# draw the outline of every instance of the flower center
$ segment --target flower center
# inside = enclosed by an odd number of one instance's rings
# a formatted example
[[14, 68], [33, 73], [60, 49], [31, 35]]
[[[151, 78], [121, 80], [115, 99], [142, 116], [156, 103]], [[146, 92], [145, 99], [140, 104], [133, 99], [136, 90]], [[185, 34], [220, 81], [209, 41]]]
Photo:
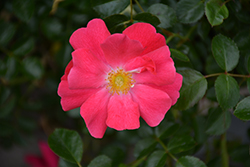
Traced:
[[130, 88], [134, 86], [135, 81], [136, 80], [132, 79], [132, 74], [128, 72], [126, 72], [122, 69], [118, 68], [116, 71], [112, 70], [112, 71], [108, 73], [108, 78], [106, 80], [109, 82], [107, 86], [110, 90], [109, 90], [111, 94], [117, 93], [119, 95], [120, 92], [124, 94], [127, 94], [130, 89]]

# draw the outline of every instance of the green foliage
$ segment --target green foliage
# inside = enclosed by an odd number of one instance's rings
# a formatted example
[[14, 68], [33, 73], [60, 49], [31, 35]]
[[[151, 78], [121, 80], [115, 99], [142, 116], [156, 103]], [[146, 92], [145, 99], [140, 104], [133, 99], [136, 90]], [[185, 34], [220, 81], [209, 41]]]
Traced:
[[102, 18], [104, 18], [111, 15], [120, 13], [129, 5], [129, 1], [127, 0], [116, 0], [110, 1], [106, 0], [105, 3], [104, 3], [99, 4], [99, 2], [95, 0], [90, 1], [92, 2], [93, 8]]
[[207, 89], [207, 82], [203, 75], [201, 74], [197, 71], [191, 69], [187, 69], [185, 68], [183, 69], [178, 69], [178, 71], [183, 77], [183, 85], [180, 91], [181, 96], [180, 97], [176, 105], [176, 106], [178, 109], [183, 110], [187, 109], [191, 107], [199, 101], [204, 95]]
[[88, 166], [89, 167], [111, 167], [111, 159], [104, 155], [101, 155], [92, 160]]
[[183, 23], [194, 23], [198, 21], [204, 14], [204, 5], [202, 1], [200, 0], [180, 0], [177, 4], [176, 10], [177, 16], [180, 22]]
[[230, 71], [234, 69], [238, 63], [239, 57], [239, 53], [237, 45], [230, 39], [220, 34], [216, 36], [215, 36], [212, 41], [212, 49], [213, 55], [217, 63], [222, 69], [226, 71]]
[[170, 7], [166, 5], [162, 4], [158, 3], [160, 4], [155, 4], [149, 7], [147, 11], [158, 17], [160, 21], [160, 24], [157, 26], [163, 28], [168, 28], [173, 26], [177, 21], [177, 19], [174, 9], [173, 9]]
[[196, 144], [192, 137], [187, 135], [182, 135], [184, 136], [177, 136], [171, 139], [168, 144], [167, 147], [170, 152], [175, 154], [185, 151], [192, 149], [195, 145]]
[[212, 26], [220, 25], [223, 21], [225, 19], [229, 16], [229, 12], [225, 4], [222, 0], [210, 0], [206, 3], [205, 12], [205, 13], [209, 22], [211, 25]]
[[62, 129], [56, 129], [49, 137], [48, 142], [51, 149], [59, 156], [66, 160], [74, 163], [79, 164], [82, 158], [83, 149], [83, 145], [80, 137], [78, 133], [74, 131], [70, 130]]
[[188, 57], [180, 51], [179, 51], [175, 49], [170, 49], [171, 55], [172, 56], [179, 59], [180, 60], [185, 62], [189, 62], [190, 61]]
[[[1, 0], [0, 5], [0, 137], [1, 151], [7, 149], [12, 150], [16, 145], [23, 150], [33, 147], [33, 139], [40, 139], [41, 134], [49, 138], [48, 142], [51, 148], [60, 158], [58, 163], [60, 167], [102, 166], [111, 167], [206, 167], [225, 167], [237, 165], [246, 167], [250, 166], [248, 142], [249, 138], [250, 103], [250, 3], [246, 0], [237, 1], [217, 0], [95, 0], [88, 1], [80, 0], [53, 1], [49, 0], [11, 0]], [[98, 140], [91, 137], [80, 114], [80, 108], [73, 109], [65, 113], [60, 106], [60, 98], [57, 94], [58, 85], [71, 56], [73, 49], [69, 43], [70, 36], [77, 29], [85, 26], [92, 18], [103, 18], [111, 34], [120, 33], [129, 26], [138, 22], [145, 22], [153, 25], [158, 33], [162, 34], [165, 38], [178, 73], [183, 76], [183, 83], [177, 103], [167, 113], [165, 117], [157, 127], [150, 127], [141, 119], [139, 129], [119, 131], [108, 128], [103, 139]], [[235, 130], [240, 129], [247, 137], [238, 135]], [[237, 124], [240, 120], [244, 121], [244, 126]], [[53, 132], [56, 127], [66, 128], [71, 130], [57, 129]], [[26, 166], [23, 164], [16, 164], [12, 166]], [[10, 157], [15, 161], [15, 155]], [[199, 160], [195, 155], [199, 155]]]
[[237, 81], [232, 77], [224, 74], [222, 74], [216, 79], [215, 83], [214, 87], [215, 86], [216, 97], [220, 106], [224, 109], [226, 109], [233, 108], [237, 103], [240, 97], [239, 88]]
[[214, 135], [220, 135], [224, 133], [229, 127], [231, 123], [231, 116], [229, 112], [227, 111], [223, 111], [219, 108], [215, 108], [217, 109], [210, 109], [212, 110], [209, 115], [207, 123], [206, 132], [207, 134]]
[[165, 152], [166, 151], [160, 150], [156, 150], [158, 151], [155, 151], [149, 156], [147, 162], [146, 160], [146, 164], [145, 167], [163, 167], [165, 163], [167, 155]]
[[250, 96], [243, 99], [243, 100], [238, 103], [234, 112], [234, 115], [240, 119], [245, 120], [243, 121], [247, 121], [250, 120]]
[[206, 167], [206, 165], [202, 161], [195, 157], [189, 156], [183, 156], [185, 157], [181, 157], [177, 162], [175, 167], [194, 167], [192, 166], [199, 167]]

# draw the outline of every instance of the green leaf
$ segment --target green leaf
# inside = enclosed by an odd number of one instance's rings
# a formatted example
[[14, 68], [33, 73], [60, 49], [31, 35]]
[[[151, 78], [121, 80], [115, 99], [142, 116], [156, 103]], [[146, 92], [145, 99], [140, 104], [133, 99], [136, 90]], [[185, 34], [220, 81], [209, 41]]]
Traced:
[[155, 128], [155, 133], [157, 137], [163, 139], [172, 135], [179, 129], [180, 125], [172, 122], [161, 122], [160, 125]]
[[171, 139], [167, 145], [168, 151], [169, 151], [174, 154], [175, 154], [185, 151], [192, 149], [196, 144], [196, 143], [191, 136], [185, 135], [181, 136], [178, 136], [177, 138], [177, 136]]
[[11, 40], [14, 35], [16, 31], [16, 27], [11, 23], [7, 23], [2, 21], [0, 23], [0, 45], [2, 46], [6, 46], [10, 40]]
[[239, 87], [237, 81], [232, 77], [228, 75], [222, 74], [216, 79], [215, 83], [215, 87], [216, 97], [218, 101], [220, 106], [224, 109], [228, 109], [232, 108], [237, 104], [240, 97], [239, 91]]
[[147, 11], [158, 17], [160, 21], [160, 24], [157, 26], [163, 28], [165, 29], [173, 26], [177, 21], [177, 19], [174, 9], [173, 9], [170, 7], [166, 5], [159, 3], [155, 4], [153, 4], [153, 5], [149, 7]]
[[231, 115], [229, 111], [223, 111], [219, 108], [215, 108], [217, 109], [213, 109], [209, 115], [209, 117], [207, 123], [206, 133], [212, 135], [220, 135], [224, 133], [229, 127], [231, 123]]
[[126, 26], [125, 22], [127, 22], [129, 20], [127, 16], [120, 14], [114, 14], [116, 15], [112, 15], [105, 18], [104, 20], [108, 29], [109, 29], [111, 33], [113, 33], [117, 32], [118, 29], [119, 31], [122, 26], [122, 30], [126, 28]]
[[199, 72], [195, 70], [186, 68], [181, 68], [177, 70], [183, 77], [183, 83], [182, 87], [180, 91], [180, 97], [177, 102], [176, 107], [177, 109], [181, 110], [185, 110], [191, 107], [199, 101], [204, 95], [207, 89], [207, 82], [203, 75]]
[[137, 159], [144, 156], [145, 155], [146, 155], [153, 151], [157, 143], [154, 139], [150, 138], [146, 138], [142, 140], [141, 140], [138, 142], [137, 143], [134, 150], [134, 155]]
[[170, 49], [171, 55], [172, 56], [177, 58], [182, 61], [187, 62], [189, 62], [190, 61], [188, 57], [180, 51], [175, 49]]
[[75, 131], [64, 129], [57, 129], [49, 136], [48, 141], [50, 148], [59, 156], [64, 159], [73, 163], [80, 163], [82, 157], [83, 151], [83, 144], [81, 138], [77, 132]]
[[175, 167], [206, 167], [205, 163], [199, 159], [195, 157], [191, 156], [184, 156], [180, 158], [179, 158], [177, 162], [176, 163]]
[[89, 167], [111, 167], [111, 164], [112, 162], [110, 158], [104, 155], [101, 155], [92, 160], [88, 166]]
[[238, 103], [234, 112], [234, 115], [240, 119], [245, 121], [249, 121], [250, 119], [250, 96], [248, 97], [247, 97], [242, 100]]
[[72, 163], [68, 161], [63, 160], [65, 159], [60, 158], [59, 161], [58, 167], [79, 167], [76, 163]]
[[234, 69], [238, 63], [239, 59], [239, 51], [237, 46], [234, 42], [234, 41], [227, 37], [223, 35], [219, 34], [220, 35], [215, 36], [212, 41], [212, 52], [215, 59], [217, 63], [222, 69], [226, 71], [230, 71]]
[[13, 10], [13, 11], [16, 15], [19, 18], [23, 21], [24, 21], [28, 22], [32, 16], [34, 12], [35, 8], [34, 2], [36, 1], [30, 0], [21, 0], [23, 1], [18, 0], [14, 0], [12, 4]]
[[181, 23], [194, 23], [198, 21], [204, 14], [204, 6], [203, 1], [199, 0], [180, 0], [177, 4], [176, 10], [177, 16]]
[[154, 151], [147, 159], [145, 167], [163, 167], [165, 164], [167, 156], [166, 152], [162, 150], [156, 150], [158, 151]]
[[95, 0], [90, 1], [92, 2], [93, 9], [103, 18], [114, 14], [118, 14], [120, 13], [129, 5], [130, 1], [126, 0], [117, 0], [109, 1], [105, 0], [105, 3], [100, 4], [100, 3]]
[[225, 19], [229, 16], [229, 12], [224, 2], [220, 0], [210, 0], [210, 1], [206, 3], [205, 9], [205, 13], [209, 22], [212, 26], [220, 25], [223, 21]]
[[134, 18], [134, 20], [142, 22], [144, 22], [152, 24], [154, 26], [156, 26], [160, 24], [160, 20], [155, 16], [150, 13], [142, 12], [144, 13], [141, 13], [137, 14]]
[[22, 65], [23, 63], [23, 68], [26, 73], [31, 77], [33, 78], [40, 79], [42, 77], [43, 73], [43, 71], [44, 71], [40, 61], [38, 61], [40, 60], [34, 57], [28, 57], [24, 59]]
[[31, 52], [35, 45], [35, 41], [34, 38], [25, 38], [21, 39], [15, 43], [13, 51], [13, 54], [19, 56], [24, 56], [30, 52]]

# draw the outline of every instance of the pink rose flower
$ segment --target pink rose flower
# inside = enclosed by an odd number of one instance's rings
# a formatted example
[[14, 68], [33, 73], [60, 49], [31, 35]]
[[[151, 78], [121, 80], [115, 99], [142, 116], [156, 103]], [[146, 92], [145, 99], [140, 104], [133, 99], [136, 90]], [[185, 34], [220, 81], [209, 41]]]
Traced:
[[174, 105], [179, 97], [179, 93], [182, 83], [182, 76], [177, 73], [167, 45], [166, 45], [164, 36], [156, 32], [155, 28], [151, 25], [147, 23], [135, 23], [124, 30], [122, 34], [110, 34], [104, 22], [100, 19], [93, 19], [88, 23], [87, 28], [81, 28], [75, 31], [70, 38], [70, 43], [74, 49], [72, 53], [72, 59], [67, 66], [58, 88], [58, 93], [61, 98], [61, 104], [64, 111], [80, 107], [80, 113], [91, 135], [96, 138], [102, 138], [106, 130], [107, 126], [116, 130], [135, 129], [140, 127], [139, 118], [142, 117], [148, 125], [152, 127], [156, 126], [161, 122], [172, 105]]
[[25, 157], [25, 161], [32, 167], [58, 167], [59, 159], [59, 157], [51, 150], [46, 142], [41, 141], [37, 144], [39, 144], [39, 147], [42, 154], [42, 157], [34, 155], [28, 155]]

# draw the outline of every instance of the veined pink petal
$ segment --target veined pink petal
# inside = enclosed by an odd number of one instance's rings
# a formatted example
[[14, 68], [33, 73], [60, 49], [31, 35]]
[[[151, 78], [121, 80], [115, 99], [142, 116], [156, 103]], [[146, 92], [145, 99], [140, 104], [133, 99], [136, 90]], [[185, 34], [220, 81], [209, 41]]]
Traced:
[[122, 34], [114, 34], [110, 36], [101, 44], [101, 47], [104, 53], [106, 59], [109, 65], [114, 68], [120, 67], [125, 64], [128, 60], [132, 59], [140, 55], [140, 54], [143, 50], [143, 47], [139, 41], [129, 39], [126, 35]]
[[66, 80], [62, 80], [59, 85], [58, 90], [58, 94], [61, 98], [61, 104], [64, 111], [67, 111], [81, 106], [84, 102], [86, 100], [93, 94], [100, 90], [102, 88], [96, 89], [73, 89], [75, 90], [69, 89], [69, 88], [68, 84]]
[[57, 167], [58, 165], [59, 158], [49, 147], [47, 143], [40, 141], [39, 144], [40, 150], [41, 152], [47, 167]]
[[68, 75], [68, 81], [70, 90], [71, 89], [77, 89], [92, 88], [96, 88], [104, 86], [106, 83], [105, 79], [108, 71], [111, 69], [100, 60], [92, 54], [92, 52], [88, 49], [77, 49], [72, 53], [73, 61], [73, 66], [70, 71]]
[[172, 105], [173, 105], [177, 102], [177, 98], [178, 99], [180, 95], [179, 91], [182, 85], [183, 78], [182, 75], [181, 75], [177, 73], [176, 72], [176, 77], [174, 83], [173, 83], [169, 85], [158, 86], [154, 85], [150, 85], [150, 86], [155, 88], [158, 89], [159, 89], [165, 92], [169, 95], [172, 100]]
[[103, 20], [99, 19], [93, 19], [88, 23], [87, 28], [81, 28], [75, 31], [71, 36], [69, 42], [70, 40], [70, 43], [75, 50], [81, 48], [86, 48], [91, 50], [96, 57], [105, 62], [105, 57], [104, 59], [103, 53], [100, 47], [100, 45], [109, 35], [110, 37], [110, 33], [107, 28]]
[[68, 75], [70, 71], [73, 66], [73, 64], [72, 59], [68, 64], [65, 70], [65, 72], [63, 76], [62, 75], [61, 80], [67, 80]]
[[120, 95], [114, 94], [110, 99], [108, 106], [108, 116], [106, 122], [107, 126], [113, 128], [117, 130], [134, 129], [135, 129], [139, 128], [140, 124], [139, 119], [140, 115], [139, 111], [138, 104], [133, 101], [131, 97], [130, 93], [129, 93], [125, 95]]
[[165, 115], [170, 108], [172, 103], [172, 101], [168, 94], [158, 89], [153, 88], [149, 86], [141, 84], [135, 84], [135, 85], [131, 90], [132, 96], [135, 102], [139, 103], [140, 114], [142, 118], [146, 121], [148, 125], [152, 127], [156, 126], [164, 119]]
[[131, 39], [137, 40], [141, 42], [141, 43], [145, 49], [142, 53], [141, 55], [147, 54], [148, 53], [161, 47], [166, 45], [166, 42], [164, 36], [156, 32], [155, 28], [151, 25], [147, 23], [137, 23], [130, 26], [123, 31], [123, 34], [125, 34]]
[[156, 71], [157, 72], [153, 73], [149, 71], [145, 71], [141, 73], [138, 74], [136, 73], [133, 74], [133, 77], [136, 81], [136, 83], [142, 83], [151, 84], [162, 85], [171, 84], [174, 82], [176, 73], [176, 70], [174, 66], [174, 63], [171, 57], [170, 56], [170, 52], [167, 46], [165, 46], [160, 48], [145, 55], [145, 56], [150, 57], [154, 62], [156, 67]]
[[105, 132], [107, 127], [106, 123], [107, 115], [107, 107], [110, 95], [110, 94], [106, 88], [101, 89], [101, 90], [89, 97], [81, 107], [80, 112], [81, 115], [85, 121], [87, 127], [91, 135], [96, 138], [102, 138]]
[[139, 72], [140, 73], [146, 70], [150, 71], [151, 73], [155, 74], [156, 70], [155, 64], [153, 60], [149, 57], [145, 56], [141, 57], [137, 57], [129, 61], [125, 64], [124, 68], [126, 71], [130, 71], [135, 70]]

